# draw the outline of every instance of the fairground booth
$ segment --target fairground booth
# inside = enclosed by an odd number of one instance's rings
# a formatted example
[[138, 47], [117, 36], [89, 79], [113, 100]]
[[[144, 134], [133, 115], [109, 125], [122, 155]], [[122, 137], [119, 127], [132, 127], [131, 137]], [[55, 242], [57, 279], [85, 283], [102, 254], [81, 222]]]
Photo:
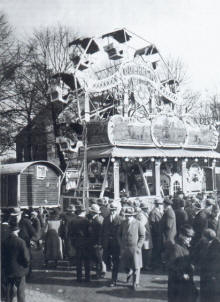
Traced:
[[220, 158], [220, 154], [215, 151], [218, 143], [218, 133], [214, 124], [210, 123], [203, 124], [196, 114], [187, 113], [187, 99], [182, 99], [179, 84], [155, 45], [125, 30], [121, 29], [96, 38], [77, 39], [70, 44], [72, 67], [72, 74], [58, 74], [54, 76], [51, 92], [52, 101], [61, 101], [63, 105], [63, 110], [59, 117], [60, 135], [56, 140], [65, 154], [68, 168], [66, 172], [66, 195], [70, 196], [97, 197], [108, 196], [115, 199], [125, 195], [131, 198], [150, 199], [161, 196], [173, 195], [180, 190], [186, 194], [191, 195], [201, 192], [212, 192], [216, 190], [215, 171], [216, 161]]

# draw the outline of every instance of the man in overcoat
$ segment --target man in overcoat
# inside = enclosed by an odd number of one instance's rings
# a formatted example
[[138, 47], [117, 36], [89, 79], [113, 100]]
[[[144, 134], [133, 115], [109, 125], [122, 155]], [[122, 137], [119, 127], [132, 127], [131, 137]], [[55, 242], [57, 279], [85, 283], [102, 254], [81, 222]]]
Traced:
[[213, 206], [215, 203], [216, 202], [212, 199], [207, 199], [206, 201], [205, 208], [201, 209], [196, 215], [193, 222], [193, 228], [195, 232], [195, 237], [194, 235], [192, 246], [195, 247], [202, 237], [203, 233], [208, 227], [208, 222], [211, 215]]
[[184, 199], [177, 199], [177, 208], [175, 209], [176, 221], [177, 234], [179, 234], [179, 231], [182, 225], [187, 224], [188, 224], [188, 215], [184, 208], [185, 207], [185, 203]]
[[89, 221], [87, 217], [86, 216], [86, 210], [84, 206], [80, 204], [76, 206], [76, 210], [77, 214], [75, 218], [70, 222], [70, 232], [69, 232], [72, 243], [76, 251], [76, 260], [77, 280], [78, 282], [82, 282], [82, 274], [83, 264], [85, 268], [85, 282], [89, 282], [90, 280], [90, 259], [89, 248], [90, 244], [89, 229]]
[[142, 248], [145, 238], [145, 228], [143, 224], [134, 217], [136, 214], [134, 208], [130, 207], [125, 209], [124, 213], [125, 217], [125, 221], [123, 221], [119, 229], [118, 235], [118, 239], [120, 243], [121, 251], [121, 255], [122, 263], [125, 269], [132, 274], [133, 278], [133, 289], [136, 290], [139, 286], [140, 274], [140, 270], [142, 266]]
[[109, 206], [110, 211], [110, 215], [104, 218], [103, 224], [102, 228], [101, 239], [103, 250], [103, 259], [108, 267], [109, 263], [108, 262], [110, 258], [112, 262], [112, 279], [110, 285], [110, 287], [114, 287], [116, 286], [118, 274], [120, 257], [120, 247], [119, 243], [117, 239], [117, 234], [122, 221], [122, 219], [117, 213], [118, 207], [118, 203], [114, 202], [112, 202]]
[[61, 223], [60, 232], [60, 237], [62, 238], [63, 242], [64, 252], [64, 256], [65, 258], [70, 260], [71, 264], [73, 261], [73, 257], [75, 256], [76, 252], [71, 242], [70, 233], [71, 222], [76, 218], [76, 214], [75, 213], [76, 209], [74, 204], [70, 204], [67, 208], [65, 214], [63, 214]]
[[164, 198], [164, 213], [161, 220], [162, 244], [163, 242], [163, 262], [166, 263], [169, 261], [169, 252], [170, 248], [175, 241], [176, 231], [176, 218], [175, 213], [172, 207], [172, 200], [168, 198]]
[[99, 205], [95, 204], [92, 204], [89, 208], [89, 213], [87, 217], [89, 216], [89, 228], [90, 246], [91, 260], [95, 262], [96, 268], [96, 278], [100, 278], [102, 274], [102, 268], [103, 250], [101, 244], [101, 234], [103, 221], [103, 217], [100, 215], [101, 213]]
[[168, 264], [168, 302], [196, 302], [197, 297], [198, 293], [193, 280], [193, 273], [194, 269], [192, 264], [190, 255], [189, 250], [191, 239], [194, 234], [193, 228], [189, 225], [185, 225], [180, 228], [180, 231], [175, 243], [170, 251], [170, 260]]
[[220, 285], [219, 287], [220, 281], [220, 241], [216, 237], [216, 233], [210, 229], [206, 229], [203, 234], [204, 239], [207, 241], [207, 247], [204, 247], [205, 252], [201, 262], [200, 269], [200, 298], [201, 302], [220, 302]]
[[13, 222], [10, 226], [10, 234], [7, 240], [3, 244], [1, 251], [2, 267], [4, 274], [6, 278], [6, 302], [12, 302], [14, 295], [14, 288], [17, 287], [17, 302], [25, 302], [25, 277], [28, 272], [28, 268], [30, 261], [30, 255], [27, 248], [24, 240], [18, 237], [19, 228], [17, 224]]
[[169, 242], [175, 242], [176, 230], [176, 218], [175, 213], [172, 207], [172, 200], [168, 198], [165, 198], [164, 201], [164, 213], [162, 217], [161, 224], [161, 228], [163, 237], [163, 241], [164, 243]]
[[145, 239], [142, 248], [142, 254], [143, 266], [143, 270], [150, 270], [151, 268], [152, 246], [153, 247], [152, 241], [151, 228], [150, 230], [149, 218], [148, 209], [149, 205], [147, 201], [142, 201], [140, 204], [140, 209], [136, 217], [136, 219], [142, 223], [144, 225], [145, 229]]
[[149, 220], [151, 231], [153, 247], [152, 252], [152, 268], [154, 269], [160, 267], [161, 263], [162, 242], [161, 225], [161, 221], [163, 214], [163, 201], [159, 199], [155, 199], [154, 202], [154, 207], [150, 213], [149, 216]]

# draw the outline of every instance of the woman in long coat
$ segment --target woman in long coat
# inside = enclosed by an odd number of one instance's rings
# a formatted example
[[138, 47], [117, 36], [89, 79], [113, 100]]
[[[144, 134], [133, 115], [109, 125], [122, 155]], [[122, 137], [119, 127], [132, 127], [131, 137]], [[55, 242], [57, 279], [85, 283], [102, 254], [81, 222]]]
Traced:
[[142, 267], [142, 251], [141, 251], [145, 237], [145, 226], [133, 217], [136, 215], [133, 208], [126, 208], [124, 213], [125, 217], [125, 221], [123, 221], [119, 229], [118, 238], [120, 245], [121, 249], [121, 253], [122, 265], [127, 272], [131, 271], [133, 276], [133, 288], [135, 291], [139, 284], [140, 274], [140, 270]]
[[45, 238], [45, 247], [44, 251], [45, 257], [45, 261], [46, 265], [48, 265], [48, 261], [54, 261], [55, 266], [57, 265], [57, 261], [61, 259], [62, 259], [62, 248], [61, 239], [58, 234], [61, 222], [56, 212], [57, 211], [53, 211], [50, 216], [47, 223], [47, 227]]

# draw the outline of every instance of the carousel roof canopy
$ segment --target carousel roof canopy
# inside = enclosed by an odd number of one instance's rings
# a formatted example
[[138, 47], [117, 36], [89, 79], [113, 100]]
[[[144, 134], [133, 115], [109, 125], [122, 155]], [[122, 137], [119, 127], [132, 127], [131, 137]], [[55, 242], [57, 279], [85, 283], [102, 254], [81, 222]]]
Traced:
[[[88, 54], [92, 54], [99, 51], [99, 48], [97, 44], [92, 38], [86, 38], [82, 39], [77, 39], [69, 43], [69, 47], [73, 45], [80, 46], [85, 50], [87, 47], [89, 43], [90, 43], [90, 44], [86, 52]], [[90, 40], [92, 39], [92, 41]]]
[[160, 157], [165, 158], [163, 157], [174, 158], [174, 157], [181, 158], [207, 158], [220, 159], [220, 153], [214, 151], [208, 150], [196, 150], [174, 149], [170, 149], [148, 148], [130, 148], [116, 147], [112, 147], [110, 148], [92, 148], [88, 150], [88, 158], [92, 159], [111, 156], [112, 157], [123, 157], [121, 158], [128, 157], [132, 158], [137, 157]]
[[121, 30], [117, 30], [103, 35], [102, 38], [104, 39], [106, 37], [112, 37], [120, 43], [124, 43], [130, 40], [131, 36], [125, 31], [127, 30], [122, 29]]

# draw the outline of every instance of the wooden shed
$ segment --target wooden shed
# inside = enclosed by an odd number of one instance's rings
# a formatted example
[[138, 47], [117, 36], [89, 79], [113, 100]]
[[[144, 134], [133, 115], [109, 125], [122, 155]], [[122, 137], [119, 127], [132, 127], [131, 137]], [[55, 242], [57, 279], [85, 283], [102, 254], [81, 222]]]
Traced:
[[34, 162], [26, 162], [2, 165], [0, 165], [0, 203], [2, 208], [20, 206], [21, 208], [32, 207], [47, 206], [45, 207], [55, 206], [59, 206], [60, 196], [60, 186], [61, 178], [63, 174], [60, 168], [54, 164], [50, 162], [46, 161], [36, 161]]

